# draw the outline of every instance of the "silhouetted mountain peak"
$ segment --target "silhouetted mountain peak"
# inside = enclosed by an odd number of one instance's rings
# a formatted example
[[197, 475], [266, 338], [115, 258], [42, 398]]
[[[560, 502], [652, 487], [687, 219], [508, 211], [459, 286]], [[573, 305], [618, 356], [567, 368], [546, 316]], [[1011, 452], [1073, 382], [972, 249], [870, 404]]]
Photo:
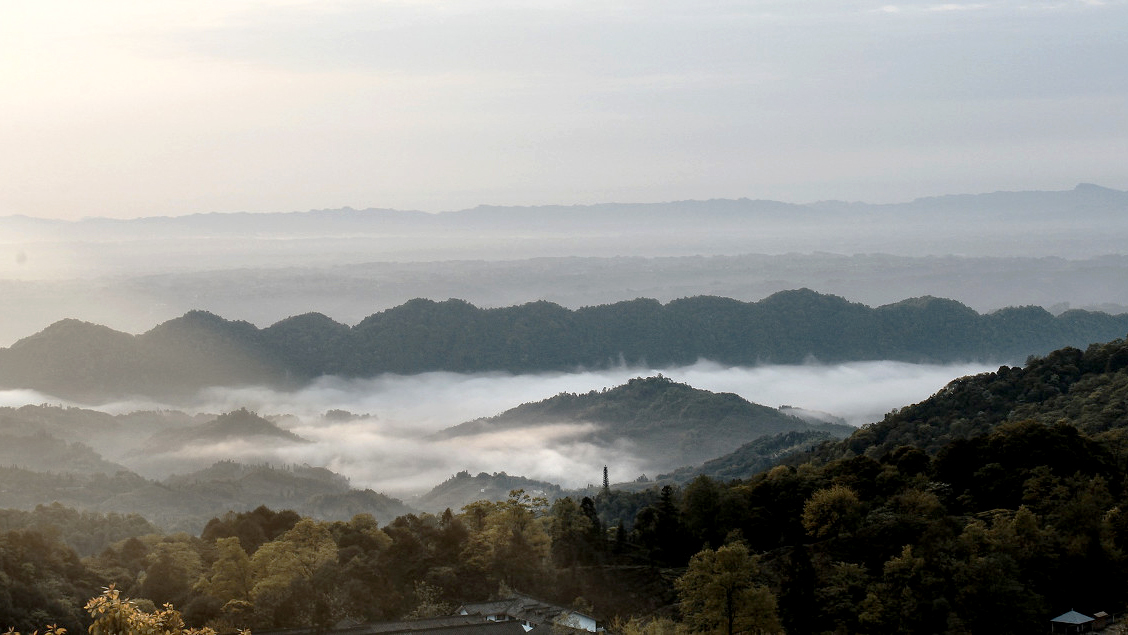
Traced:
[[202, 425], [197, 428], [197, 438], [212, 438], [216, 439], [236, 437], [259, 436], [269, 436], [299, 442], [308, 442], [307, 440], [246, 409], [246, 407], [221, 415], [211, 422]]
[[134, 336], [101, 325], [70, 318], [66, 318], [50, 325], [39, 332], [15, 342], [12, 346], [12, 350], [42, 342], [51, 342], [59, 344], [67, 343], [72, 344], [81, 342], [88, 346], [91, 342], [104, 341], [110, 341], [117, 343], [131, 341]]

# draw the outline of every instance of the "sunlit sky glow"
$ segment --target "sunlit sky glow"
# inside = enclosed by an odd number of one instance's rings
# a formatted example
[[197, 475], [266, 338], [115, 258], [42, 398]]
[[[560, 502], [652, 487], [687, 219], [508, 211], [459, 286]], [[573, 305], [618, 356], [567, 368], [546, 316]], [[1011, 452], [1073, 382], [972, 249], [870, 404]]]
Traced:
[[53, 217], [174, 215], [218, 211], [285, 211], [346, 206], [448, 211], [483, 204], [560, 204], [749, 197], [804, 202], [829, 198], [883, 202], [943, 193], [1069, 188], [1081, 181], [1128, 190], [1128, 37], [1128, 3], [1118, 1], [932, 3], [928, 2], [657, 0], [613, 2], [473, 0], [399, 1], [198, 0], [194, 2], [17, 0], [0, 9], [0, 213]]

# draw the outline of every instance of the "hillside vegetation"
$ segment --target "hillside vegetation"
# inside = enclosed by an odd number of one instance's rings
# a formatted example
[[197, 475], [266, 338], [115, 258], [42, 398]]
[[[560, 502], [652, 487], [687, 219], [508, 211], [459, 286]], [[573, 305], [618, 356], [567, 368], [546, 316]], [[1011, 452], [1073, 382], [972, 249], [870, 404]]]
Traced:
[[817, 430], [843, 438], [855, 430], [849, 425], [807, 421], [746, 400], [732, 393], [715, 393], [659, 376], [633, 379], [617, 387], [582, 394], [564, 393], [539, 402], [523, 404], [498, 415], [461, 424], [443, 431], [436, 436], [446, 438], [562, 423], [594, 424], [594, 429], [580, 438], [607, 449], [624, 440], [638, 448], [638, 456], [646, 458], [649, 464], [669, 469], [708, 460], [726, 453], [734, 446], [765, 436], [784, 432]]
[[[567, 606], [578, 599], [599, 619], [646, 617], [654, 634], [717, 623], [725, 583], [743, 600], [735, 605], [737, 624], [796, 633], [1044, 633], [1049, 619], [1068, 610], [1121, 612], [1128, 594], [1128, 420], [1128, 342], [1118, 340], [1085, 349], [1062, 349], [1026, 364], [954, 382], [927, 400], [893, 413], [884, 420], [751, 476], [724, 481], [702, 475], [685, 484], [632, 492], [603, 488], [584, 497], [549, 500], [515, 490], [503, 501], [479, 501], [440, 515], [406, 514], [382, 526], [363, 513], [346, 521], [320, 522], [265, 508], [216, 516], [197, 537], [184, 534], [127, 538], [80, 562], [74, 551], [18, 514], [19, 529], [0, 534], [0, 564], [14, 601], [0, 595], [0, 616], [26, 630], [51, 619], [70, 628], [84, 627], [76, 609], [92, 589], [112, 581], [134, 596], [181, 605], [188, 624], [265, 629], [300, 626], [320, 630], [345, 619], [382, 620], [421, 615], [514, 588]], [[210, 478], [241, 479], [255, 469], [220, 464], [212, 470], [163, 487], [217, 487]], [[749, 457], [779, 450], [785, 455], [810, 439], [783, 435], [745, 448]], [[143, 528], [116, 518], [100, 522], [120, 536]], [[654, 379], [638, 381], [631, 391], [660, 387]], [[473, 485], [478, 479], [463, 473], [451, 481]], [[323, 488], [334, 481], [321, 472], [312, 475]], [[641, 632], [642, 622], [624, 624], [623, 632]], [[80, 517], [54, 507], [51, 514]]]
[[321, 467], [299, 466], [244, 465], [226, 461], [205, 470], [170, 477], [162, 481], [148, 480], [130, 471], [120, 471], [112, 475], [44, 472], [16, 467], [0, 467], [0, 508], [31, 510], [41, 504], [55, 502], [84, 511], [111, 514], [139, 514], [167, 531], [199, 531], [209, 518], [228, 510], [246, 510], [263, 504], [297, 510], [304, 514], [325, 519], [346, 519], [363, 512], [386, 522], [411, 510], [399, 500], [367, 489], [353, 489], [345, 478]]
[[989, 360], [1012, 363], [1065, 346], [1084, 346], [1128, 333], [1128, 316], [1073, 310], [1055, 316], [1038, 307], [1007, 308], [984, 316], [955, 301], [924, 297], [874, 308], [805, 289], [778, 293], [756, 303], [702, 295], [665, 303], [642, 299], [570, 310], [546, 301], [486, 310], [455, 299], [442, 302], [421, 299], [372, 315], [350, 328], [319, 314], [296, 315], [262, 330], [247, 322], [231, 321], [196, 310], [135, 336], [75, 320], [63, 320], [0, 351], [0, 386], [41, 390], [53, 395], [97, 401], [131, 395], [171, 397], [190, 395], [205, 386], [263, 384], [294, 387], [322, 375], [365, 377], [386, 373], [509, 371], [528, 372], [627, 365], [672, 366], [707, 359], [725, 364], [798, 363], [814, 359], [826, 362], [885, 359], [918, 362]]

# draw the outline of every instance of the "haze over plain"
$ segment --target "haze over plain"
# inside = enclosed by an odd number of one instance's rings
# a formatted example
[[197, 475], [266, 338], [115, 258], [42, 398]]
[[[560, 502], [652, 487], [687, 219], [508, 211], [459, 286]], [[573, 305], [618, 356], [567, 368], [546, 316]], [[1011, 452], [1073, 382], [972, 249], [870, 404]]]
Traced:
[[480, 205], [581, 204], [745, 197], [800, 202], [830, 199], [896, 202], [936, 194], [1069, 188], [1081, 181], [1127, 189], [1128, 46], [1122, 35], [1128, 8], [1121, 0], [1045, 2], [743, 2], [668, 0], [659, 2], [361, 1], [207, 0], [185, 4], [114, 0], [95, 4], [49, 0], [5, 6], [0, 24], [0, 73], [7, 97], [0, 105], [0, 213], [63, 218], [379, 207], [441, 211]]

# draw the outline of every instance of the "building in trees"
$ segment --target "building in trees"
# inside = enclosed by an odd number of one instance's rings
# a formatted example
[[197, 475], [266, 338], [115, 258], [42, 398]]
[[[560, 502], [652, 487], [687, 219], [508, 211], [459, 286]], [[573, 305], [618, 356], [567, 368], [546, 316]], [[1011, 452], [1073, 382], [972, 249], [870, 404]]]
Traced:
[[521, 623], [523, 627], [531, 629], [538, 627], [564, 627], [595, 633], [598, 629], [597, 622], [593, 617], [572, 609], [547, 603], [521, 594], [514, 594], [513, 596], [502, 600], [464, 604], [456, 611], [461, 615], [475, 615], [484, 617], [487, 621], [516, 621]]

